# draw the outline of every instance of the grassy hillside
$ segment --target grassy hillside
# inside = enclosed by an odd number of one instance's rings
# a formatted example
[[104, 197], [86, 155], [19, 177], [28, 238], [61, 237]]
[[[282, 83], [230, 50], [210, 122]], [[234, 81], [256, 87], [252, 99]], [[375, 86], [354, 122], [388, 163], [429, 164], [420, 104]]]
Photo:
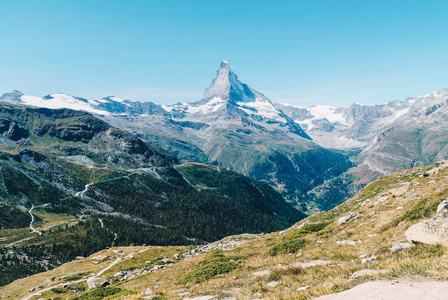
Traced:
[[[261, 298], [266, 299], [307, 299], [348, 289], [363, 282], [378, 279], [393, 279], [408, 278], [448, 280], [448, 254], [445, 247], [437, 244], [433, 245], [418, 243], [408, 248], [390, 250], [397, 243], [407, 243], [404, 232], [412, 225], [422, 220], [431, 219], [436, 213], [438, 204], [448, 196], [448, 169], [446, 164], [434, 171], [427, 172], [428, 166], [400, 172], [385, 177], [370, 184], [350, 200], [327, 212], [322, 212], [307, 218], [286, 230], [251, 238], [239, 246], [229, 250], [215, 250], [193, 256], [188, 256], [162, 269], [122, 281], [117, 281], [112, 273], [131, 267], [141, 268], [145, 266], [143, 260], [135, 257], [121, 260], [119, 266], [113, 265], [113, 271], [101, 275], [110, 280], [113, 287], [102, 291], [112, 294], [112, 299], [133, 299], [139, 299], [147, 293], [160, 299], [180, 299], [197, 295], [213, 295], [219, 299], [232, 296], [241, 299]], [[66, 276], [69, 268], [71, 273], [84, 273], [87, 278], [110, 262], [101, 266], [92, 264], [90, 259], [70, 263], [64, 267], [17, 281], [0, 289], [0, 293], [11, 299], [23, 297], [30, 294], [29, 289], [33, 287], [49, 288], [63, 282], [60, 276]], [[43, 292], [41, 297], [69, 297], [93, 295], [99, 290], [89, 290], [74, 292], [63, 288], [58, 296], [50, 290]], [[135, 252], [137, 248], [119, 248], [128, 253]], [[244, 237], [232, 237], [233, 242], [244, 240]], [[173, 248], [156, 248], [165, 251], [172, 251]], [[370, 271], [359, 274], [354, 273], [366, 269]], [[340, 219], [352, 215], [350, 219]], [[181, 253], [183, 248], [177, 248]]]

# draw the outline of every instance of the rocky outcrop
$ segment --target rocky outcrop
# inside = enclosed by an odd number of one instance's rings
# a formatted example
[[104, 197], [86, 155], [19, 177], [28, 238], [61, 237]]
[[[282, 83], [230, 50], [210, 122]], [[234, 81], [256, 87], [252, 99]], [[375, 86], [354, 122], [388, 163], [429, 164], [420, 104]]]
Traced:
[[355, 279], [360, 277], [369, 276], [373, 276], [386, 273], [388, 272], [385, 270], [377, 270], [365, 269], [356, 272], [349, 278], [351, 279]]
[[346, 216], [342, 217], [338, 219], [337, 223], [342, 226], [344, 225], [350, 220], [359, 216], [360, 216], [360, 214], [355, 212], [351, 212]]
[[93, 289], [105, 287], [109, 285], [109, 283], [106, 278], [94, 277], [90, 277], [92, 278], [87, 279], [87, 282], [89, 289]]
[[114, 274], [114, 281], [122, 281], [126, 280], [145, 274], [155, 272], [158, 270], [164, 269], [167, 267], [163, 265], [156, 265], [150, 268], [140, 268], [131, 270], [129, 269], [120, 271]]
[[406, 230], [405, 235], [408, 241], [415, 243], [436, 244], [440, 244], [446, 247], [448, 246], [448, 199], [444, 199], [438, 206], [436, 215], [433, 218], [421, 221], [418, 223], [413, 225]]
[[25, 138], [28, 138], [29, 136], [28, 130], [27, 130], [21, 126], [16, 123], [6, 119], [0, 119], [0, 134], [14, 141], [18, 141]]
[[393, 252], [400, 250], [407, 249], [412, 247], [415, 245], [408, 243], [400, 243], [402, 242], [393, 244], [391, 248], [389, 249]]
[[246, 242], [251, 239], [261, 236], [263, 234], [249, 234], [244, 234], [225, 237], [224, 239], [205, 245], [199, 246], [185, 250], [182, 255], [184, 257], [189, 257], [198, 255], [207, 252], [214, 250], [227, 250], [235, 248]]
[[448, 212], [448, 199], [443, 200], [438, 206], [437, 209], [437, 214], [439, 214], [443, 212], [444, 210]]

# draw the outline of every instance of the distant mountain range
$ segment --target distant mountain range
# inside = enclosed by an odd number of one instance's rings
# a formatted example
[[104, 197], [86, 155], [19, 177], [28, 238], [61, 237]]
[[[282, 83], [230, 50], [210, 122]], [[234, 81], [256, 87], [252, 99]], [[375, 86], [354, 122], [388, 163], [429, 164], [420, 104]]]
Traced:
[[210, 87], [204, 92], [203, 99], [194, 103], [180, 103], [173, 105], [160, 105], [149, 102], [137, 102], [110, 96], [99, 100], [89, 100], [62, 94], [54, 94], [43, 97], [28, 96], [16, 91], [2, 95], [0, 100], [11, 103], [51, 108], [68, 108], [92, 113], [111, 125], [127, 131], [154, 144], [182, 160], [213, 164], [268, 183], [284, 196], [287, 200], [304, 210], [328, 209], [340, 203], [352, 195], [366, 183], [382, 175], [406, 168], [432, 163], [447, 156], [445, 147], [447, 143], [444, 121], [447, 111], [448, 89], [442, 89], [425, 96], [408, 98], [404, 101], [395, 100], [386, 104], [376, 105], [353, 104], [347, 108], [315, 105], [307, 108], [280, 103], [274, 103], [265, 96], [241, 82], [228, 62], [223, 61]]

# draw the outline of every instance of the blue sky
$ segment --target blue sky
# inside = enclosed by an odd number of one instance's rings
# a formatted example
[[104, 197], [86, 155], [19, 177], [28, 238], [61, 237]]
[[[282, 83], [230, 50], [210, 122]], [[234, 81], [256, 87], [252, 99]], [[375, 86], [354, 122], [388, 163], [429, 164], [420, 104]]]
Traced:
[[366, 104], [380, 103], [409, 96], [426, 94], [440, 87], [448, 87], [448, 1], [340, 1], [336, 0], [290, 1], [90, 1], [20, 1], [0, 0], [0, 94], [16, 89], [31, 95], [43, 95], [60, 92], [90, 98], [98, 98], [111, 95], [143, 101], [148, 100], [158, 103], [173, 103], [199, 100], [204, 90], [211, 82], [222, 59], [231, 62], [242, 81], [265, 94], [272, 100], [307, 106], [315, 103], [342, 106], [356, 102]]

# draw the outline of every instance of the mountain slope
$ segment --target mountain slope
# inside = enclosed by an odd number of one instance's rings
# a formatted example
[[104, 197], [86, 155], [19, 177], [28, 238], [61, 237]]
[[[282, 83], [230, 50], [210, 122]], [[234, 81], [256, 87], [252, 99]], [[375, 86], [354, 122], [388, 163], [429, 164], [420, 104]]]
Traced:
[[[266, 232], [283, 228], [304, 217], [302, 213], [286, 203], [282, 197], [267, 185], [215, 166], [196, 164], [180, 164], [175, 157], [128, 133], [115, 128], [88, 113], [66, 109], [54, 110], [1, 103], [0, 108], [0, 198], [0, 222], [3, 236], [0, 245], [20, 247], [34, 259], [35, 271], [56, 266], [79, 255], [86, 255], [111, 245], [148, 244], [188, 244], [215, 240], [230, 234], [246, 232]], [[69, 228], [63, 226], [68, 220], [63, 217], [63, 224], [54, 223], [58, 230], [45, 229], [45, 223], [55, 219], [60, 219], [62, 215], [89, 219], [92, 230], [77, 221]], [[22, 228], [17, 231], [8, 231], [8, 228]], [[14, 263], [22, 264], [20, 260]]]
[[[181, 299], [207, 295], [218, 299], [228, 297], [243, 299], [259, 298], [268, 299], [314, 299], [319, 296], [340, 292], [369, 281], [386, 280], [394, 282], [442, 282], [446, 287], [448, 266], [446, 262], [448, 257], [447, 247], [435, 243], [410, 242], [417, 238], [408, 234], [415, 224], [438, 223], [441, 230], [448, 220], [448, 211], [445, 204], [437, 208], [448, 195], [448, 163], [444, 161], [435, 166], [418, 168], [402, 171], [382, 178], [370, 184], [354, 197], [332, 210], [313, 215], [284, 231], [258, 236], [245, 235], [229, 237], [217, 243], [195, 248], [195, 253], [191, 250], [151, 247], [120, 247], [122, 254], [115, 248], [105, 250], [84, 260], [76, 261], [52, 271], [20, 280], [0, 289], [5, 298], [18, 298], [34, 294], [28, 289], [42, 285], [36, 291], [43, 290], [42, 296], [47, 298], [75, 296], [77, 292], [68, 288], [66, 276], [85, 276], [77, 282], [71, 282], [72, 286], [87, 287], [85, 281], [106, 268], [111, 267], [101, 274], [112, 286], [108, 288], [82, 291], [80, 295], [93, 297], [94, 293], [107, 292], [128, 299], [143, 297], [158, 297], [162, 299]], [[182, 252], [181, 259], [163, 264], [163, 256], [171, 257]], [[110, 258], [97, 265], [93, 264], [99, 255]], [[153, 262], [159, 262], [166, 268], [152, 269]], [[442, 230], [444, 242], [448, 241], [446, 232]], [[50, 288], [59, 288], [58, 295]], [[112, 264], [119, 258], [120, 262]]]

